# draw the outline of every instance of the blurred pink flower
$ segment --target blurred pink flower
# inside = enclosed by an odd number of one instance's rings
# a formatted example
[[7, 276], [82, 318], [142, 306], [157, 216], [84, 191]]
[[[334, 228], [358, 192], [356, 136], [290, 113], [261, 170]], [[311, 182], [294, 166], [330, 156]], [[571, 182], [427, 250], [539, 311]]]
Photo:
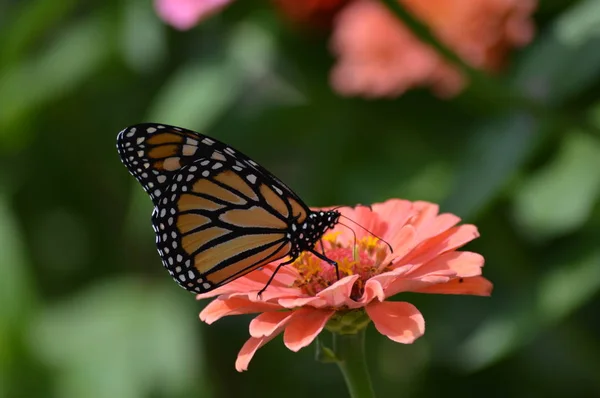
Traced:
[[[431, 48], [422, 42], [377, 0], [356, 0], [344, 8], [338, 15], [334, 25], [331, 47], [338, 60], [331, 74], [331, 81], [334, 89], [343, 95], [361, 95], [367, 97], [397, 96], [412, 87], [429, 86], [440, 96], [454, 96], [465, 86], [465, 78]], [[399, 0], [415, 17], [426, 23], [438, 38], [453, 49], [468, 63], [475, 67], [493, 71], [501, 67], [510, 48], [526, 45], [534, 36], [534, 27], [531, 16], [537, 4], [535, 0]]]
[[340, 212], [381, 237], [393, 247], [393, 254], [385, 244], [360, 229], [356, 229], [356, 239], [350, 230], [340, 225], [324, 236], [326, 255], [338, 263], [341, 279], [337, 279], [335, 269], [312, 254], [305, 252], [290, 266], [282, 267], [261, 297], [256, 295], [265, 285], [278, 263], [272, 264], [250, 273], [208, 293], [197, 295], [198, 299], [218, 296], [200, 314], [200, 319], [209, 324], [225, 316], [252, 313], [261, 313], [249, 323], [250, 338], [240, 351], [235, 366], [238, 371], [246, 370], [251, 359], [259, 348], [283, 332], [283, 343], [294, 352], [310, 344], [325, 327], [333, 331], [338, 327], [348, 328], [347, 319], [354, 319], [356, 328], [364, 328], [371, 320], [379, 332], [396, 342], [410, 344], [424, 333], [425, 323], [423, 316], [415, 306], [405, 301], [386, 301], [389, 297], [405, 292], [478, 295], [487, 296], [491, 295], [492, 284], [480, 275], [485, 260], [480, 254], [456, 250], [479, 236], [474, 225], [457, 225], [461, 219], [451, 214], [438, 214], [438, 206], [430, 203], [394, 199], [368, 207], [340, 208]]
[[231, 0], [156, 0], [155, 5], [158, 15], [167, 23], [180, 30], [186, 30], [191, 28], [203, 19], [216, 12], [231, 2]]

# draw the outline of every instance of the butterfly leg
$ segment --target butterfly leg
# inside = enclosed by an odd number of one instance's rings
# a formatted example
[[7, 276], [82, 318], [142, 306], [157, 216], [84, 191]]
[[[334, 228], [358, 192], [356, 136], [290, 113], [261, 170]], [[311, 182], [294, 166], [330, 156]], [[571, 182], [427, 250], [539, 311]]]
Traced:
[[336, 271], [336, 275], [338, 280], [340, 279], [339, 270], [337, 262], [332, 260], [328, 258], [324, 255], [316, 251], [312, 250], [310, 250], [310, 252], [320, 259], [326, 262], [335, 267]]
[[278, 265], [266, 284], [257, 294], [259, 298], [260, 298], [262, 294], [267, 288], [270, 284], [274, 278], [276, 274], [282, 266], [290, 264], [294, 262], [296, 258], [283, 262]]
[[322, 253], [325, 256], [326, 255], [325, 252], [323, 241], [321, 238], [319, 241]]

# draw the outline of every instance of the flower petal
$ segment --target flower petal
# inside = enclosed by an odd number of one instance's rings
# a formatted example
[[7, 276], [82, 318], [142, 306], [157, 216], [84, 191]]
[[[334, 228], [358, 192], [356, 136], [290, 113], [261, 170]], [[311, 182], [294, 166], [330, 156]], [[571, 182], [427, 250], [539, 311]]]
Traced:
[[359, 302], [363, 305], [371, 301], [376, 298], [380, 301], [384, 301], [386, 297], [385, 296], [385, 290], [383, 286], [381, 281], [371, 278], [365, 283], [364, 292]]
[[231, 297], [229, 298], [218, 298], [209, 303], [200, 313], [200, 319], [208, 324], [210, 324], [225, 316], [272, 311], [277, 311], [281, 309], [279, 305], [270, 303], [254, 302], [242, 297]]
[[396, 235], [400, 229], [404, 226], [413, 213], [413, 205], [409, 200], [391, 199], [381, 203], [372, 204], [373, 212], [376, 213], [380, 220], [386, 221], [388, 225], [387, 230], [383, 238], [387, 240], [391, 237]]
[[414, 216], [410, 219], [410, 224], [414, 226], [417, 230], [421, 230], [425, 228], [430, 222], [436, 218], [439, 212], [439, 205], [424, 201], [414, 201], [413, 206]]
[[332, 310], [322, 310], [311, 308], [302, 308], [294, 312], [294, 316], [288, 324], [284, 333], [284, 344], [291, 350], [295, 352], [311, 343], [322, 330], [331, 316], [336, 312]]
[[423, 293], [446, 294], [461, 294], [483, 296], [490, 296], [493, 289], [493, 284], [485, 278], [480, 276], [473, 276], [475, 277], [456, 278], [442, 284], [435, 284], [415, 290], [416, 292]]
[[414, 278], [404, 278], [406, 277], [397, 278], [389, 283], [387, 285], [384, 289], [385, 297], [390, 297], [402, 292], [416, 292], [430, 285], [443, 284], [451, 280], [456, 274], [452, 271], [447, 271], [447, 275], [443, 275], [441, 271], [438, 275], [427, 275]]
[[[258, 349], [272, 340], [281, 333], [287, 324], [287, 321], [280, 321], [275, 327], [271, 329], [269, 334], [259, 338], [251, 337], [246, 342], [238, 354], [238, 356], [235, 362], [235, 368], [238, 372], [242, 372], [248, 369], [248, 364]], [[288, 320], [293, 316], [293, 313], [275, 313], [278, 314], [285, 314]]]
[[485, 260], [481, 254], [470, 252], [455, 252], [454, 251], [441, 254], [426, 264], [419, 267], [416, 267], [407, 275], [412, 278], [426, 275], [439, 274], [442, 272], [450, 270], [454, 272], [457, 277], [465, 277], [481, 275], [481, 269]]
[[286, 325], [290, 319], [294, 316], [294, 312], [290, 311], [286, 311], [284, 312], [266, 312], [259, 315], [250, 322], [249, 329], [250, 335], [256, 338], [267, 337]]
[[415, 247], [418, 242], [416, 239], [416, 229], [411, 225], [406, 225], [397, 232], [389, 241], [394, 251], [387, 255], [382, 264], [386, 266], [391, 263], [402, 259], [410, 253]]
[[317, 308], [325, 307], [327, 304], [326, 300], [322, 299], [318, 297], [298, 297], [294, 298], [293, 297], [289, 298], [279, 298], [277, 301], [278, 304], [285, 308], [291, 309], [299, 307], [309, 306]]
[[357, 275], [352, 275], [343, 278], [336, 282], [332, 285], [318, 293], [316, 296], [326, 301], [326, 305], [333, 307], [339, 307], [345, 304], [351, 300], [350, 295], [355, 282], [361, 276]]
[[155, 6], [156, 10], [161, 19], [176, 28], [182, 30], [186, 30], [191, 28], [197, 24], [200, 20], [216, 12], [229, 3], [232, 0], [155, 0]]
[[241, 372], [247, 370], [250, 361], [258, 349], [263, 346], [274, 338], [281, 333], [286, 324], [287, 323], [282, 323], [277, 328], [273, 330], [269, 336], [258, 338], [251, 337], [244, 345], [238, 354], [238, 356], [235, 363], [235, 367], [238, 372]]
[[[353, 208], [347, 207], [343, 207], [337, 210], [344, 216], [362, 226], [366, 229], [378, 235], [379, 235], [388, 228], [380, 221], [379, 217], [367, 206], [359, 205]], [[348, 244], [354, 242], [355, 236], [350, 229], [339, 224], [334, 228], [334, 232], [339, 233], [338, 241], [343, 244]], [[368, 232], [362, 229], [355, 230], [356, 238], [359, 240], [368, 235]]]
[[392, 340], [400, 343], [409, 344], [413, 342], [419, 337], [424, 334], [425, 326], [425, 322], [423, 317], [416, 307], [409, 303], [405, 302], [395, 302], [386, 301], [382, 302], [373, 302], [366, 307], [366, 311], [378, 331]]
[[422, 241], [438, 235], [446, 231], [454, 226], [459, 223], [461, 219], [457, 216], [449, 213], [445, 213], [425, 222], [421, 226], [417, 228], [419, 241]]
[[421, 264], [429, 261], [443, 253], [456, 249], [464, 245], [470, 241], [480, 236], [475, 225], [467, 224], [452, 228], [439, 235], [424, 241], [415, 248], [409, 255], [402, 259], [401, 263]]
[[296, 288], [290, 287], [296, 278], [296, 274], [288, 268], [282, 266], [261, 297], [257, 297], [257, 293], [265, 287], [274, 270], [277, 263], [272, 263], [260, 269], [255, 270], [244, 276], [234, 280], [209, 292], [196, 295], [197, 300], [218, 296], [234, 294], [239, 295], [245, 295], [254, 301], [266, 301], [279, 297], [296, 296], [302, 293]]
[[364, 292], [361, 298], [357, 301], [357, 305], [350, 308], [357, 308], [365, 305], [377, 297], [380, 301], [384, 301], [385, 298], [390, 297], [386, 293], [391, 284], [399, 280], [404, 280], [404, 276], [411, 270], [412, 266], [410, 265], [405, 265], [372, 277], [366, 282]]
[[239, 353], [235, 363], [235, 367], [238, 372], [246, 371], [249, 363], [252, 358], [258, 349], [273, 338], [255, 338], [251, 337], [243, 346]]

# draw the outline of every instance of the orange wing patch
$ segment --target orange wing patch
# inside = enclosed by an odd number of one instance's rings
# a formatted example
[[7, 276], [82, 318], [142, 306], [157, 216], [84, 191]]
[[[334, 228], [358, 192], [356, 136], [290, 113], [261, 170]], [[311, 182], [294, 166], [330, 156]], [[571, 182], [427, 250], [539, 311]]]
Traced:
[[185, 214], [180, 214], [177, 219], [177, 226], [181, 234], [184, 234], [192, 230], [200, 227], [210, 222], [210, 220], [208, 217], [198, 214], [190, 213]]
[[182, 246], [185, 251], [190, 255], [197, 251], [201, 247], [207, 243], [213, 240], [223, 236], [232, 231], [217, 227], [212, 227], [210, 228], [183, 236], [182, 241]]
[[201, 274], [205, 274], [224, 261], [247, 250], [262, 246], [271, 244], [284, 238], [284, 234], [253, 234], [240, 236], [204, 250], [195, 256], [195, 266]]
[[268, 186], [263, 183], [260, 187], [260, 191], [262, 195], [268, 204], [272, 207], [285, 218], [287, 219], [289, 215], [289, 212], [287, 207], [283, 200]]
[[179, 146], [175, 145], [162, 145], [152, 148], [148, 153], [148, 157], [154, 159], [158, 159], [170, 157], [178, 154]]
[[178, 209], [181, 212], [192, 210], [217, 210], [223, 208], [224, 206], [208, 199], [194, 195], [190, 194], [183, 194], [179, 199], [177, 203]]
[[307, 214], [304, 208], [294, 199], [290, 197], [288, 200], [290, 204], [292, 209], [292, 213], [294, 217], [298, 217], [298, 223], [303, 223], [307, 216]]
[[172, 133], [158, 133], [149, 137], [145, 142], [151, 145], [174, 144], [183, 142], [183, 137], [179, 135]]
[[164, 160], [163, 165], [164, 169], [168, 171], [173, 171], [178, 169], [181, 168], [180, 158], [178, 157], [171, 157]]
[[230, 170], [227, 170], [214, 177], [215, 180], [225, 185], [230, 186], [240, 192], [247, 197], [253, 200], [258, 200], [258, 197], [252, 188], [237, 174]]
[[291, 246], [289, 243], [280, 248], [276, 245], [241, 260], [228, 266], [206, 275], [206, 279], [216, 285], [221, 285], [225, 283], [229, 280], [246, 274], [261, 266], [286, 256], [291, 251]]
[[224, 221], [235, 226], [244, 227], [248, 227], [269, 228], [285, 230], [288, 227], [286, 223], [261, 207], [254, 206], [249, 209], [235, 209], [227, 211], [220, 215], [219, 218]]
[[192, 191], [199, 193], [206, 194], [214, 197], [224, 201], [236, 204], [243, 204], [247, 203], [245, 199], [222, 187], [209, 180], [205, 179], [199, 179], [193, 186]]
[[181, 168], [180, 158], [178, 157], [170, 157], [163, 160], [160, 160], [153, 163], [152, 167], [157, 170], [160, 170], [173, 171], [178, 169]]

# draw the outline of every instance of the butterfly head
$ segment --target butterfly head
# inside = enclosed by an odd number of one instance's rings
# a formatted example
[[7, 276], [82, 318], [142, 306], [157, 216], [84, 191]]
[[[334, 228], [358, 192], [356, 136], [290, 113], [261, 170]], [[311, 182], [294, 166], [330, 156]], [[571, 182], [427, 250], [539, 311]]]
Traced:
[[291, 229], [291, 235], [294, 242], [294, 248], [292, 256], [306, 250], [311, 250], [314, 246], [322, 237], [328, 229], [333, 229], [338, 222], [341, 214], [335, 210], [330, 211], [317, 211], [310, 213], [303, 223], [298, 225], [292, 224]]

